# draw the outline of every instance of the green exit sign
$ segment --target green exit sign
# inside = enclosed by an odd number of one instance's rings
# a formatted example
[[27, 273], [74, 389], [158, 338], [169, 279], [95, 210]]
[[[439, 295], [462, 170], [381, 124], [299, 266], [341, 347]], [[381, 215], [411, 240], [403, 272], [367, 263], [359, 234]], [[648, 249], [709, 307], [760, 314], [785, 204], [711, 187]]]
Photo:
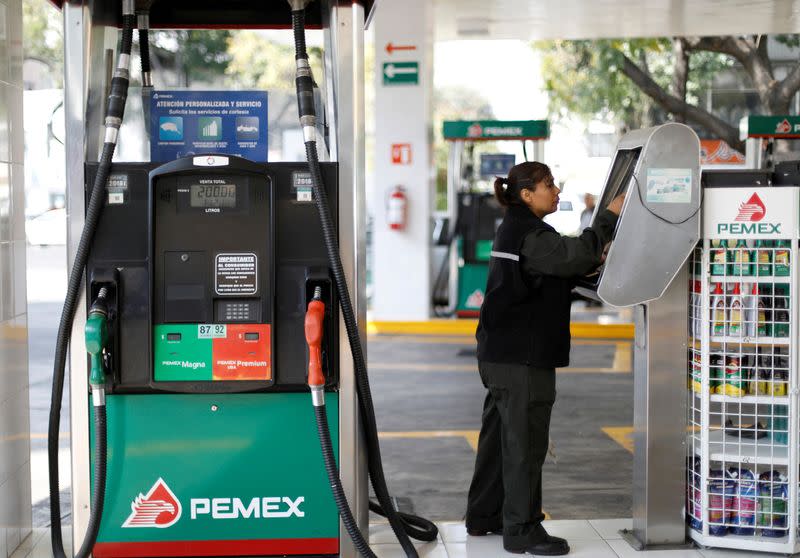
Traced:
[[383, 64], [383, 85], [419, 85], [419, 62], [388, 62]]

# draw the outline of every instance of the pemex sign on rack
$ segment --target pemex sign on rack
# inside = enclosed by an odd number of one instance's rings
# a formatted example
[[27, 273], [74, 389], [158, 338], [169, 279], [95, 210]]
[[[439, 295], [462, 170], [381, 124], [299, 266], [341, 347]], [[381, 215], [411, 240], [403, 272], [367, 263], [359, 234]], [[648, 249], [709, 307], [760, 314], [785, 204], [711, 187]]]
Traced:
[[709, 188], [704, 191], [704, 237], [711, 238], [774, 239], [795, 237], [798, 233], [797, 211], [798, 203], [798, 188], [774, 187], [772, 188]]
[[795, 138], [800, 138], [800, 116], [780, 116], [749, 116], [747, 122], [747, 136], [753, 138], [776, 138], [780, 139]]

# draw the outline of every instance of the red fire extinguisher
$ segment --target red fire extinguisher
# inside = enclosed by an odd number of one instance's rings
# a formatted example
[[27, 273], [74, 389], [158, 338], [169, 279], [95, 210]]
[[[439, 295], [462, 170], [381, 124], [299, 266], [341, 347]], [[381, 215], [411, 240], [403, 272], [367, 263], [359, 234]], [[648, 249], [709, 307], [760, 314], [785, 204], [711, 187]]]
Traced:
[[390, 229], [400, 231], [405, 230], [407, 218], [407, 213], [408, 199], [405, 190], [402, 186], [396, 185], [389, 193], [387, 200], [387, 221]]

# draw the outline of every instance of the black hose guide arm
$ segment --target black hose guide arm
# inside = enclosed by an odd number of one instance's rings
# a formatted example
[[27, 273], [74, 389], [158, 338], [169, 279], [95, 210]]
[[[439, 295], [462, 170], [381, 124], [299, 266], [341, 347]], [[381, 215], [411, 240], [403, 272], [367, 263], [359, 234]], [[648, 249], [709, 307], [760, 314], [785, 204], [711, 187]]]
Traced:
[[[50, 498], [50, 514], [52, 551], [55, 558], [66, 558], [61, 528], [58, 453], [59, 447], [60, 414], [62, 405], [66, 360], [72, 326], [83, 280], [89, 249], [92, 242], [103, 206], [108, 178], [121, 124], [123, 119], [129, 84], [129, 70], [133, 35], [136, 19], [133, 0], [122, 0], [122, 23], [120, 51], [107, 102], [104, 143], [99, 163], [99, 168], [92, 187], [86, 212], [84, 225], [70, 272], [66, 296], [59, 324], [56, 342], [48, 433], [48, 459]], [[86, 535], [76, 555], [80, 558], [87, 558], [91, 553], [99, 532], [105, 494], [106, 468], [106, 415], [104, 386], [92, 384], [92, 394], [95, 426], [94, 487]]]
[[[416, 517], [413, 523], [426, 526], [421, 529], [403, 520], [394, 508], [386, 483], [382, 465], [377, 427], [366, 365], [356, 320], [339, 252], [337, 237], [323, 183], [316, 145], [316, 121], [313, 91], [313, 79], [306, 49], [304, 22], [305, 0], [288, 0], [291, 6], [297, 68], [296, 83], [299, 116], [302, 129], [314, 196], [321, 223], [330, 266], [342, 311], [342, 315], [354, 363], [358, 399], [367, 449], [368, 470], [372, 486], [380, 505], [402, 547], [408, 557], [417, 558], [418, 554], [409, 538], [409, 532], [421, 540], [435, 541], [439, 531], [432, 522]], [[337, 498], [340, 515], [348, 532], [358, 531], [357, 524], [348, 525], [353, 519], [346, 500]], [[337, 468], [326, 467], [332, 487], [339, 480]], [[360, 541], [354, 536], [354, 542], [363, 556], [372, 557], [372, 552], [361, 547]], [[318, 424], [322, 429], [324, 416], [324, 407], [322, 407], [322, 419], [315, 404]], [[324, 454], [324, 439], [320, 438]]]

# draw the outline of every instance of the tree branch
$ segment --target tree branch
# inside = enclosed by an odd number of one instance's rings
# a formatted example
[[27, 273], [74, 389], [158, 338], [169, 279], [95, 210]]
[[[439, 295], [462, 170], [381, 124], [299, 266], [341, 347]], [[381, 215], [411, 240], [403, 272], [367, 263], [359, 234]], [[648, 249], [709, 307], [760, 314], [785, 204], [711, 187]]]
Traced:
[[[673, 42], [674, 68], [671, 86], [671, 92], [677, 98], [685, 102], [686, 98], [689, 69], [689, 52], [687, 48], [686, 40], [682, 38], [675, 38]], [[684, 111], [675, 115], [677, 122], [686, 123], [686, 116]]]
[[665, 110], [672, 114], [685, 114], [687, 121], [694, 122], [704, 127], [721, 139], [725, 140], [732, 148], [744, 152], [744, 143], [739, 138], [739, 133], [738, 129], [710, 113], [686, 102], [668, 93], [649, 76], [644, 73], [633, 61], [620, 51], [623, 61], [622, 72], [638, 86], [644, 93], [650, 97]]
[[788, 104], [793, 96], [800, 88], [800, 63], [797, 63], [789, 72], [787, 76], [779, 84], [775, 91], [776, 101], [781, 101], [785, 102], [788, 109]]
[[714, 52], [728, 55], [734, 58], [745, 66], [755, 47], [746, 40], [730, 36], [713, 36], [711, 37], [692, 37], [684, 39], [688, 50], [697, 50]]

